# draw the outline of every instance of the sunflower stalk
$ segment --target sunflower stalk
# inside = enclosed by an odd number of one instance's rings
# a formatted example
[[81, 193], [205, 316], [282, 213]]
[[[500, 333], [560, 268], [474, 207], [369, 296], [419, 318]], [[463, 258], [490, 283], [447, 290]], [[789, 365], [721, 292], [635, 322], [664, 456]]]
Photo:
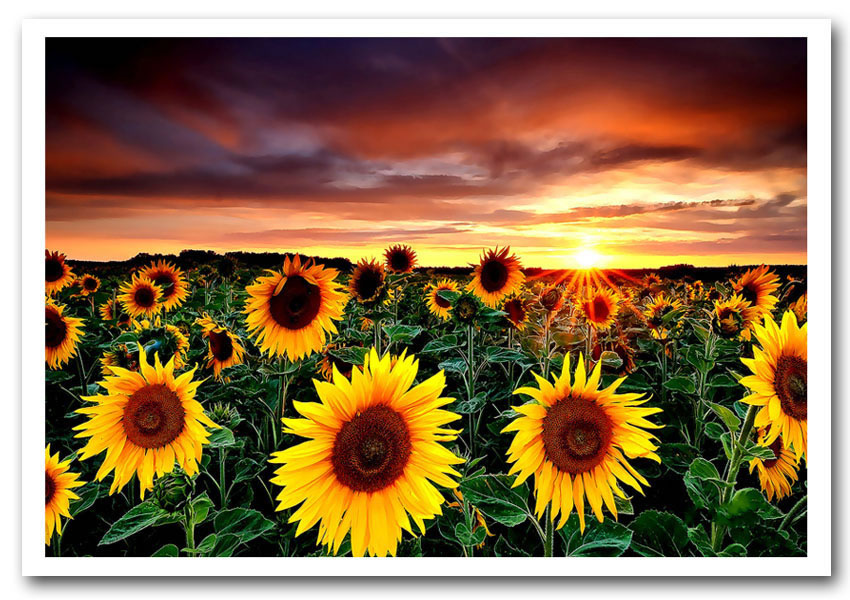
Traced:
[[795, 517], [806, 507], [807, 501], [807, 493], [790, 509], [783, 519], [777, 531], [782, 531], [796, 520]]
[[[753, 428], [754, 423], [759, 407], [755, 405], [750, 405], [743, 425], [738, 438], [732, 450], [732, 455], [729, 461], [724, 485], [720, 497], [720, 506], [726, 504], [733, 493], [738, 474], [745, 452], [745, 445]], [[712, 548], [715, 552], [719, 552], [726, 530], [725, 526], [720, 525], [715, 518], [711, 529], [712, 533], [711, 540]]]
[[184, 508], [183, 515], [183, 526], [186, 538], [186, 550], [189, 556], [193, 557], [197, 555], [195, 548], [194, 523], [194, 516], [191, 502], [187, 502]]
[[545, 557], [553, 557], [554, 543], [554, 520], [551, 516], [551, 505], [547, 505], [544, 516], [545, 522], [544, 556]]

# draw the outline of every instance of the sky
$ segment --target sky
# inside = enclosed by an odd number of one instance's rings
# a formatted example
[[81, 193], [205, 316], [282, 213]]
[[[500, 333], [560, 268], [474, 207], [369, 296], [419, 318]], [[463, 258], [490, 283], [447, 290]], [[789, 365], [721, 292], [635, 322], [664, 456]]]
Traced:
[[185, 248], [225, 251], [288, 251], [353, 259], [377, 257], [392, 243], [410, 244], [424, 266], [462, 266], [475, 262], [484, 248], [509, 245], [527, 267], [572, 268], [582, 262], [610, 268], [650, 268], [679, 263], [703, 265], [806, 263], [806, 39], [734, 38], [698, 39], [625, 38], [277, 39], [109, 39], [55, 38], [46, 41], [46, 245], [75, 259], [122, 260], [141, 252], [176, 253]]

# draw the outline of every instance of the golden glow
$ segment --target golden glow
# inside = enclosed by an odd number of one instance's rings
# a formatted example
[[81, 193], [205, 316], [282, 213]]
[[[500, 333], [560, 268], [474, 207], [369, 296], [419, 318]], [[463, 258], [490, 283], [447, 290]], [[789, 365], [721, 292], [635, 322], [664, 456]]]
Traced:
[[583, 248], [574, 255], [575, 262], [579, 268], [586, 269], [596, 268], [600, 266], [603, 261], [603, 256], [593, 248]]

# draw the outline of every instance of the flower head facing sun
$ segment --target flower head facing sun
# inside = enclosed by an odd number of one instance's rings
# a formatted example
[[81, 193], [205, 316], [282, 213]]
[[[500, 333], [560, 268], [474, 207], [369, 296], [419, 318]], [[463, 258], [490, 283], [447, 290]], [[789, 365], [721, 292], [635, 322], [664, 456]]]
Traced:
[[87, 296], [93, 294], [99, 290], [101, 282], [100, 279], [90, 274], [83, 274], [77, 281], [80, 286], [80, 294], [83, 296]]
[[588, 323], [597, 330], [607, 330], [615, 322], [619, 309], [619, 295], [613, 290], [605, 287], [589, 288], [580, 303], [580, 309]]
[[652, 336], [657, 339], [666, 339], [669, 332], [677, 323], [677, 319], [674, 313], [682, 308], [682, 304], [681, 300], [669, 296], [662, 292], [651, 298], [644, 311], [643, 315], [652, 332]]
[[382, 265], [375, 260], [361, 259], [357, 264], [349, 280], [348, 291], [357, 302], [371, 308], [381, 302], [387, 297], [386, 274]]
[[45, 544], [49, 546], [54, 532], [60, 536], [62, 532], [61, 517], [72, 518], [69, 509], [71, 500], [76, 500], [80, 497], [70, 490], [82, 486], [85, 482], [78, 480], [80, 474], [69, 472], [71, 460], [60, 461], [58, 452], [51, 456], [49, 443], [45, 450]]
[[734, 291], [742, 297], [749, 305], [747, 319], [752, 322], [760, 322], [764, 316], [770, 313], [779, 300], [774, 294], [779, 287], [779, 277], [774, 273], [770, 271], [768, 266], [763, 265], [757, 268], [748, 270], [737, 280], [732, 285]]
[[121, 293], [117, 297], [125, 312], [133, 318], [142, 317], [149, 317], [159, 312], [161, 306], [162, 290], [149, 278], [133, 274], [131, 281], [123, 283], [119, 289]]
[[139, 479], [141, 498], [152, 488], [154, 478], [171, 472], [177, 464], [190, 476], [198, 472], [198, 464], [201, 460], [203, 446], [209, 443], [209, 434], [205, 427], [218, 428], [205, 414], [202, 405], [194, 398], [201, 381], [193, 381], [194, 369], [175, 377], [173, 360], [163, 366], [156, 354], [153, 367], [149, 364], [143, 347], [140, 347], [139, 373], [111, 366], [112, 374], [99, 383], [106, 391], [106, 395], [84, 396], [83, 399], [94, 404], [75, 411], [88, 417], [88, 421], [73, 428], [81, 432], [75, 437], [90, 438], [80, 453], [80, 459], [85, 460], [106, 451], [106, 455], [95, 477], [99, 482], [114, 471], [110, 494], [120, 491], [136, 473]]
[[140, 275], [149, 279], [161, 290], [160, 302], [163, 310], [168, 311], [181, 305], [189, 295], [189, 284], [182, 270], [168, 261], [160, 260], [151, 264], [140, 271]]
[[427, 304], [429, 311], [438, 318], [445, 321], [449, 319], [452, 306], [450, 301], [440, 296], [440, 292], [457, 292], [458, 288], [457, 283], [448, 279], [442, 279], [435, 284], [431, 284], [426, 288]]
[[122, 327], [130, 326], [131, 318], [129, 314], [124, 311], [122, 306], [116, 301], [111, 298], [99, 307], [99, 313], [102, 319], [106, 321], [115, 321], [115, 325]]
[[781, 435], [785, 444], [791, 449], [798, 460], [806, 455], [807, 443], [807, 323], [800, 327], [793, 312], [786, 311], [779, 326], [770, 315], [765, 319], [763, 325], [754, 325], [753, 334], [760, 347], [753, 345], [753, 358], [741, 358], [742, 363], [749, 368], [752, 373], [739, 381], [753, 392], [741, 400], [742, 402], [761, 407], [755, 418], [755, 426], [767, 430], [763, 444], [770, 445]]
[[286, 256], [282, 272], [269, 271], [270, 275], [258, 278], [255, 283], [245, 288], [249, 296], [245, 310], [248, 331], [263, 352], [275, 357], [285, 355], [291, 360], [296, 360], [320, 350], [324, 346], [327, 333], [337, 333], [333, 320], [341, 320], [346, 299], [336, 283], [337, 270], [307, 261], [303, 266], [299, 255], [293, 260]]
[[514, 297], [504, 302], [503, 310], [506, 314], [506, 318], [511, 327], [519, 331], [524, 331], [528, 320], [528, 302], [519, 297]]
[[417, 262], [416, 252], [406, 245], [397, 244], [389, 247], [385, 252], [385, 262], [387, 270], [393, 273], [400, 274], [408, 273], [412, 272]]
[[242, 364], [243, 360], [244, 350], [239, 337], [227, 328], [216, 323], [206, 312], [202, 317], [196, 320], [196, 324], [201, 327], [203, 336], [207, 339], [208, 346], [207, 357], [207, 368], [213, 368], [215, 380], [220, 379], [222, 370], [235, 365]]
[[454, 400], [441, 395], [446, 384], [443, 371], [413, 387], [419, 364], [412, 356], [380, 357], [373, 348], [364, 365], [353, 369], [350, 382], [334, 367], [332, 383], [313, 380], [320, 402], [294, 402], [295, 408], [305, 418], [283, 419], [286, 432], [306, 438], [305, 442], [273, 454], [270, 462], [279, 465], [271, 482], [283, 488], [277, 497], [279, 511], [301, 504], [288, 521], [298, 523], [296, 537], [318, 523], [318, 542], [335, 554], [349, 531], [353, 555], [394, 556], [403, 530], [413, 533], [410, 519], [424, 534], [426, 521], [440, 514], [445, 500], [434, 484], [455, 489], [459, 475], [451, 466], [464, 462], [440, 443], [454, 440], [459, 431], [442, 427], [461, 417], [441, 408]]
[[479, 263], [473, 271], [473, 279], [465, 288], [479, 297], [486, 306], [493, 308], [505, 297], [520, 291], [525, 278], [521, 270], [520, 260], [513, 254], [509, 255], [510, 247], [505, 247], [501, 251], [497, 248], [485, 251], [482, 255]]
[[791, 494], [793, 484], [797, 481], [798, 477], [797, 471], [799, 462], [795, 457], [794, 453], [784, 447], [781, 436], [777, 437], [770, 445], [764, 443], [767, 434], [766, 430], [761, 430], [758, 435], [759, 445], [769, 447], [775, 458], [769, 459], [753, 458], [749, 464], [749, 472], [757, 471], [761, 488], [767, 497], [768, 501], [772, 501], [775, 495], [777, 501]]
[[50, 369], [58, 369], [76, 355], [78, 348], [78, 343], [83, 334], [83, 319], [71, 317], [65, 314], [66, 307], [47, 297], [45, 309], [45, 337], [46, 361]]
[[64, 254], [55, 251], [51, 253], [49, 250], [45, 250], [46, 260], [45, 264], [46, 286], [46, 294], [51, 296], [72, 284], [75, 280], [75, 275], [65, 261], [66, 257]]
[[561, 376], [553, 376], [552, 382], [535, 375], [539, 387], [521, 387], [513, 393], [530, 396], [534, 402], [513, 408], [521, 415], [503, 429], [503, 433], [516, 432], [508, 451], [508, 462], [513, 463], [508, 474], [518, 473], [512, 487], [518, 486], [533, 474], [536, 500], [535, 513], [540, 519], [547, 505], [551, 504], [550, 518], [554, 521], [560, 512], [561, 517], [557, 527], [563, 527], [575, 506], [582, 533], [585, 528], [584, 501], [585, 497], [599, 523], [603, 521], [603, 503], [616, 518], [617, 512], [613, 496], [627, 497], [618, 484], [622, 481], [642, 494], [641, 485], [650, 485], [630, 464], [628, 459], [647, 458], [660, 462], [654, 435], [645, 430], [661, 428], [644, 417], [659, 413], [661, 409], [640, 406], [647, 401], [641, 394], [619, 394], [615, 392], [626, 377], [615, 380], [608, 388], [600, 389], [601, 363], [587, 376], [583, 357], [579, 357], [574, 377], [570, 374], [569, 355], [566, 355]]
[[749, 305], [741, 296], [733, 293], [732, 297], [726, 300], [719, 300], [714, 302], [714, 311], [712, 317], [712, 327], [721, 337], [728, 339], [749, 338], [749, 332], [748, 331], [752, 324], [747, 318]]

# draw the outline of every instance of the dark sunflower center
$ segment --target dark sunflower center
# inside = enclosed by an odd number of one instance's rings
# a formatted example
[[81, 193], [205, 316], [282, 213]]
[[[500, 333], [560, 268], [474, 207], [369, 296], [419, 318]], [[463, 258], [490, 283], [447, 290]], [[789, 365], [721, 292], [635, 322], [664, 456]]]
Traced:
[[547, 458], [561, 471], [578, 474], [591, 470], [604, 459], [611, 444], [612, 434], [612, 423], [601, 407], [594, 402], [583, 398], [574, 398], [570, 396], [559, 401], [549, 409], [543, 421], [542, 437]]
[[66, 340], [67, 327], [65, 322], [61, 315], [54, 309], [50, 308], [46, 308], [46, 323], [45, 338], [46, 346], [53, 348], [60, 346]]
[[233, 346], [231, 338], [226, 331], [217, 332], [215, 331], [210, 331], [209, 338], [210, 349], [215, 359], [221, 362], [223, 362], [231, 358], [233, 351]]
[[311, 324], [320, 311], [321, 305], [321, 293], [319, 287], [309, 282], [299, 274], [288, 278], [279, 294], [271, 297], [269, 309], [272, 317], [282, 327], [293, 330], [301, 329]]
[[48, 505], [54, 497], [56, 490], [56, 486], [55, 482], [49, 473], [45, 472], [45, 504]]
[[758, 291], [757, 286], [753, 283], [749, 283], [744, 286], [740, 292], [740, 295], [749, 303], [754, 306], [757, 304], [758, 295]]
[[354, 284], [354, 289], [359, 300], [368, 301], [374, 299], [378, 294], [383, 284], [383, 279], [382, 274], [378, 269], [369, 268], [361, 271], [356, 277]]
[[91, 291], [95, 290], [97, 287], [97, 281], [93, 278], [89, 277], [84, 279], [83, 286], [86, 290]]
[[135, 292], [134, 297], [134, 301], [137, 306], [147, 309], [153, 307], [155, 303], [155, 294], [153, 289], [146, 287], [139, 287]]
[[405, 272], [409, 270], [411, 266], [411, 260], [407, 253], [401, 250], [391, 252], [389, 261], [391, 269], [398, 272]]
[[781, 455], [783, 447], [781, 436], [779, 436], [769, 447], [773, 452], [774, 458], [762, 461], [766, 468], [772, 468], [778, 461]]
[[168, 273], [159, 273], [153, 279], [154, 283], [162, 289], [162, 297], [166, 299], [172, 296], [176, 290], [176, 282], [173, 276]]
[[807, 361], [799, 356], [782, 355], [777, 362], [774, 378], [774, 388], [780, 400], [782, 410], [786, 414], [798, 420], [807, 420]]
[[185, 411], [176, 393], [163, 384], [150, 384], [138, 390], [130, 397], [123, 414], [123, 422], [125, 434], [130, 441], [143, 448], [157, 448], [165, 446], [175, 440], [183, 430], [185, 421]]
[[507, 267], [501, 261], [493, 259], [486, 262], [482, 265], [480, 277], [482, 287], [488, 292], [496, 292], [500, 290], [506, 285], [509, 275]]
[[48, 282], [53, 282], [59, 280], [64, 274], [63, 262], [56, 258], [46, 258], [45, 268], [46, 280]]
[[380, 405], [368, 408], [343, 425], [336, 437], [332, 453], [332, 462], [335, 474], [340, 483], [355, 491], [368, 492], [376, 492], [390, 485], [402, 474], [411, 454], [411, 443], [409, 431], [402, 416], [387, 406]]
[[514, 324], [520, 324], [525, 320], [526, 312], [521, 302], [517, 300], [512, 300], [506, 303], [505, 308], [509, 318]]
[[610, 316], [611, 310], [606, 298], [598, 296], [593, 299], [591, 306], [591, 319], [598, 322], [604, 321]]
[[448, 290], [448, 288], [444, 288], [442, 289], [438, 289], [434, 295], [434, 301], [437, 306], [444, 309], [450, 307], [450, 302], [439, 295], [439, 291]]

